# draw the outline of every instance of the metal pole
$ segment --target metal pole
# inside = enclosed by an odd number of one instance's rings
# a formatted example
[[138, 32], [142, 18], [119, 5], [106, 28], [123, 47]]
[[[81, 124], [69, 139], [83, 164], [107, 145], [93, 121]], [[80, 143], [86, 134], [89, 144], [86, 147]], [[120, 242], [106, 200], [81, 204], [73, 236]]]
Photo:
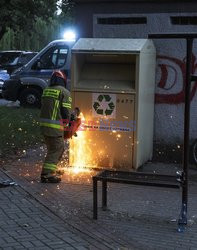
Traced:
[[184, 122], [184, 150], [183, 163], [182, 184], [182, 204], [181, 213], [178, 222], [178, 231], [182, 233], [185, 229], [186, 224], [187, 226], [187, 214], [188, 194], [188, 176], [189, 168], [188, 170], [189, 158], [189, 139], [190, 119], [190, 101], [191, 81], [191, 71], [192, 55], [192, 51], [193, 39], [192, 38], [188, 38], [186, 39], [187, 47], [187, 51], [186, 68], [185, 89], [185, 101]]
[[187, 205], [188, 195], [188, 172], [189, 152], [189, 140], [190, 120], [190, 101], [191, 81], [191, 73], [192, 53], [192, 49], [193, 39], [189, 39], [191, 38], [187, 39], [187, 53], [186, 72], [186, 77], [185, 82], [186, 80], [185, 91], [185, 107], [184, 126], [184, 151], [183, 168], [185, 181], [185, 185], [183, 185], [183, 200]]
[[185, 106], [184, 125], [184, 151], [183, 166], [184, 176], [183, 190], [182, 197], [183, 203], [187, 204], [188, 198], [188, 172], [189, 152], [189, 139], [190, 119], [190, 101], [191, 81], [191, 73], [192, 53], [192, 49], [193, 39], [189, 38], [187, 40], [187, 52], [186, 71], [186, 76], [185, 83], [186, 81], [185, 90]]

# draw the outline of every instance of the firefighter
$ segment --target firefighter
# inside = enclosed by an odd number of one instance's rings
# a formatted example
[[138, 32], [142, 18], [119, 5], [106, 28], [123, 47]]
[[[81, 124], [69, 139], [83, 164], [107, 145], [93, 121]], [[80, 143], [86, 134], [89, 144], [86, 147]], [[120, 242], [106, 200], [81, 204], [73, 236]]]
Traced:
[[59, 175], [57, 169], [57, 165], [61, 158], [64, 151], [64, 125], [68, 126], [69, 124], [71, 106], [72, 98], [70, 97], [70, 93], [66, 88], [66, 81], [67, 83], [66, 75], [62, 72], [57, 70], [52, 73], [49, 87], [45, 88], [43, 92], [41, 104], [40, 122], [41, 132], [44, 137], [45, 143], [47, 147], [47, 154], [42, 168], [41, 177], [41, 182], [46, 183], [57, 183], [61, 181], [61, 175]]

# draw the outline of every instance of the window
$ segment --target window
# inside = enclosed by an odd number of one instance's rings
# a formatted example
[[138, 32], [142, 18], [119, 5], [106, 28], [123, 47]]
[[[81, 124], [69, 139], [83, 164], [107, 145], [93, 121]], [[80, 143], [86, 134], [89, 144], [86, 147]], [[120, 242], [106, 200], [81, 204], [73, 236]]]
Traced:
[[21, 53], [19, 52], [2, 52], [0, 56], [0, 64], [1, 66], [12, 65], [16, 65], [18, 61], [19, 57]]
[[21, 55], [18, 61], [18, 64], [20, 64], [24, 65], [30, 61], [37, 53], [33, 52], [34, 53], [30, 53], [26, 54], [26, 53]]
[[97, 24], [108, 25], [117, 25], [134, 24], [147, 24], [147, 18], [145, 17], [110, 17], [108, 18], [97, 18]]
[[172, 24], [177, 25], [197, 25], [197, 16], [173, 16], [175, 17], [170, 17], [171, 21]]
[[57, 69], [62, 67], [66, 62], [68, 52], [68, 48], [66, 47], [54, 47], [50, 49], [40, 58], [41, 66], [42, 69]]
[[59, 50], [58, 56], [56, 64], [57, 68], [59, 68], [63, 66], [66, 62], [67, 55], [68, 53], [68, 49], [62, 48], [60, 49]]

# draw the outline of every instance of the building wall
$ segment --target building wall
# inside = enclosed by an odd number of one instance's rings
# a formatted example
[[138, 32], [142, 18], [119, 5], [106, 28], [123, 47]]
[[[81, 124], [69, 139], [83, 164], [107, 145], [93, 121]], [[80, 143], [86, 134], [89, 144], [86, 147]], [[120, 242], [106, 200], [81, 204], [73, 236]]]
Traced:
[[[115, 3], [91, 3], [87, 3], [80, 6], [86, 14], [78, 27], [81, 29], [81, 36], [94, 37], [104, 37], [108, 38], [112, 37], [127, 38], [146, 38], [151, 33], [178, 32], [197, 32], [197, 21], [193, 20], [193, 25], [182, 25], [172, 24], [171, 17], [182, 16], [193, 16], [197, 18], [197, 12], [192, 12], [195, 5], [197, 11], [197, 3], [180, 3], [176, 1], [171, 2], [163, 1], [159, 4], [151, 4], [146, 1], [141, 3], [137, 2], [129, 3], [125, 1], [125, 4]], [[185, 66], [184, 60], [186, 55], [185, 46], [185, 41], [181, 40], [154, 40], [157, 51], [157, 64], [156, 75], [155, 98], [156, 106], [155, 104], [154, 131], [154, 138], [156, 142], [170, 144], [183, 142], [183, 128], [184, 106], [184, 88]], [[191, 129], [190, 134], [192, 139], [197, 138], [197, 83], [193, 83], [191, 95]], [[148, 20], [146, 24], [116, 24], [121, 20], [123, 20], [135, 17], [144, 17]], [[195, 44], [194, 42], [192, 69], [197, 75], [197, 38]], [[107, 24], [106, 18], [115, 18], [114, 24]], [[103, 24], [103, 19], [105, 24]]]
[[180, 13], [185, 12], [193, 12], [196, 7], [197, 10], [197, 4], [196, 0], [99, 0], [101, 1], [95, 0], [75, 0], [75, 10], [76, 24], [79, 33], [79, 37], [93, 37], [93, 14], [130, 14], [139, 13], [137, 14], [144, 13], [167, 13], [176, 12]]

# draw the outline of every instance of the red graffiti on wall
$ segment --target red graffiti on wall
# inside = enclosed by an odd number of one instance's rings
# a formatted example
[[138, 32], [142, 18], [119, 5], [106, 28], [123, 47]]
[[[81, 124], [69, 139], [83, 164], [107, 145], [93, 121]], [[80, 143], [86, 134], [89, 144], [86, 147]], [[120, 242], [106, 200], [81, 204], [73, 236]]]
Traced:
[[[160, 78], [158, 84], [157, 83], [158, 90], [160, 90], [165, 93], [156, 93], [155, 97], [155, 101], [156, 103], [177, 104], [183, 103], [184, 101], [185, 82], [186, 76], [186, 68], [185, 59], [181, 60], [176, 58], [165, 56], [159, 56], [156, 58], [162, 60], [162, 62], [158, 64], [158, 70], [160, 70]], [[193, 54], [192, 61], [192, 74], [194, 74], [197, 69], [197, 64], [195, 56]], [[191, 101], [194, 96], [197, 90], [197, 82], [193, 83], [192, 82], [191, 95]], [[180, 91], [177, 89], [181, 87]], [[171, 74], [171, 79], [170, 77]]]

